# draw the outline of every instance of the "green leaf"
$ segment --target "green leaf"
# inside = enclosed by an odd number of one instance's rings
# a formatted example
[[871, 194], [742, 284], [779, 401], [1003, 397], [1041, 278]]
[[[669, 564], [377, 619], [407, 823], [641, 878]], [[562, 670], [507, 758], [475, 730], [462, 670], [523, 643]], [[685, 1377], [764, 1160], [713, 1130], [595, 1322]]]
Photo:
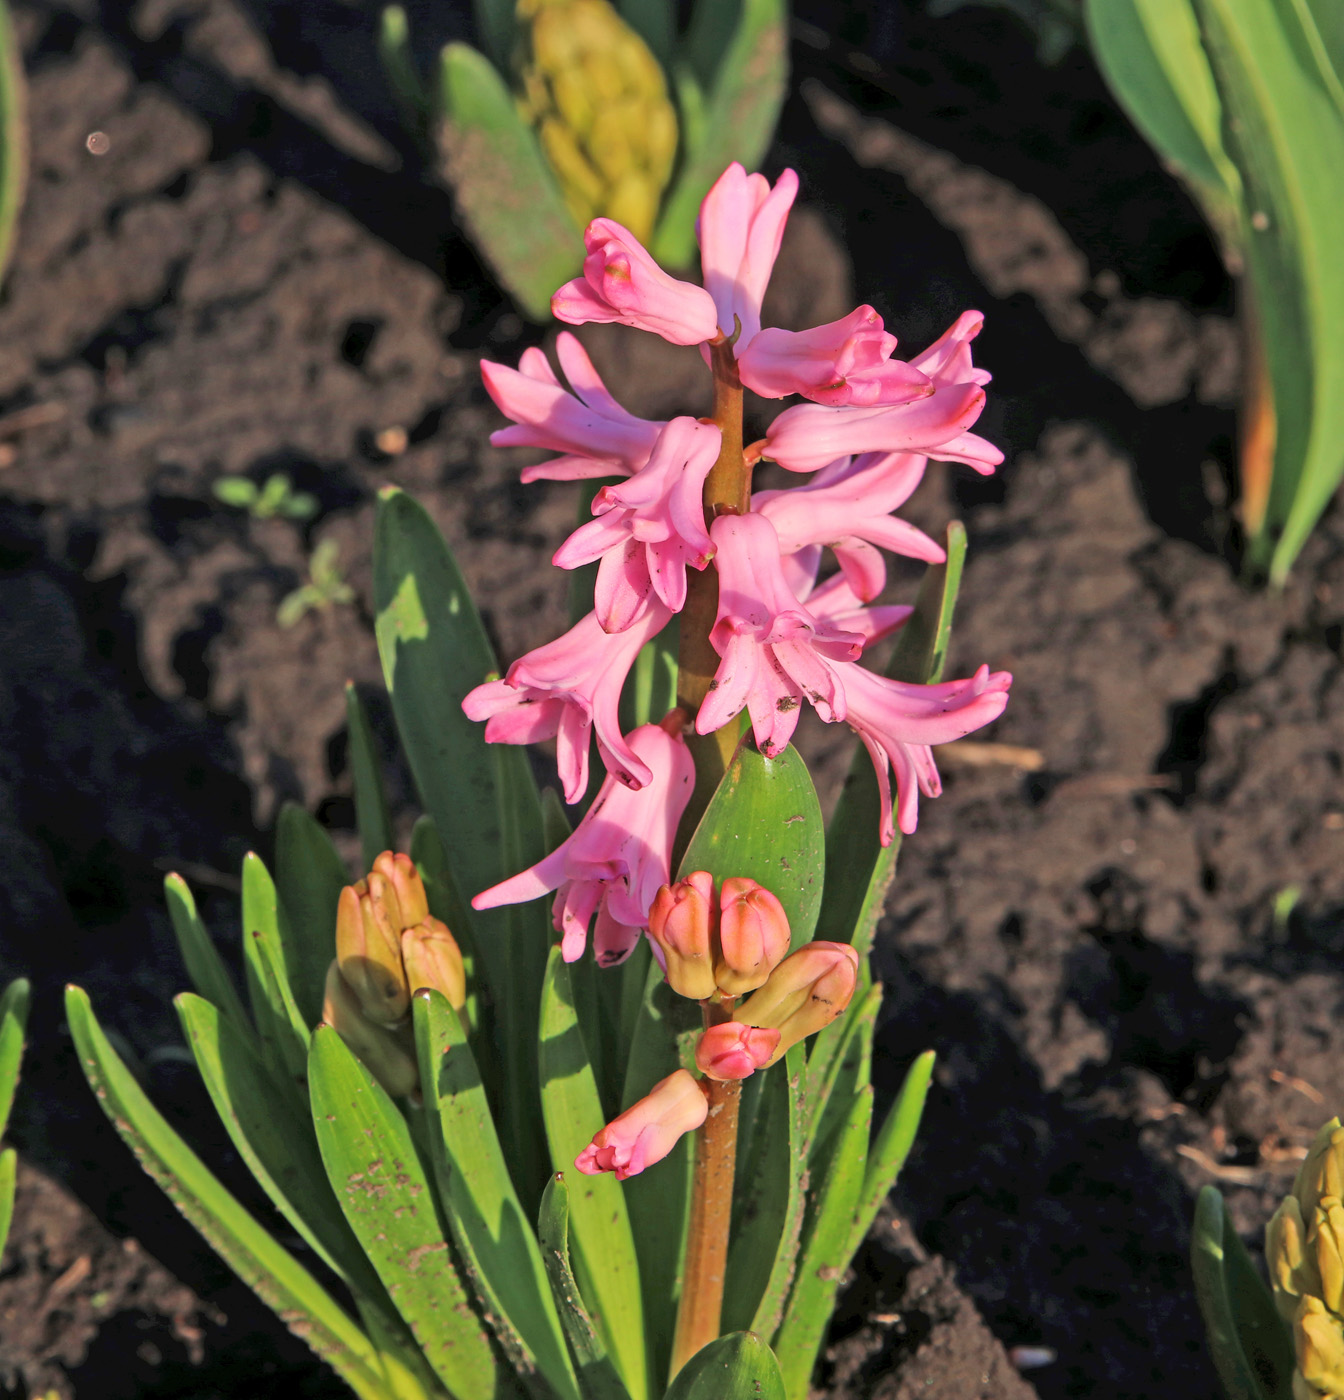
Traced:
[[353, 681], [347, 681], [345, 690], [349, 741], [349, 763], [352, 776], [357, 823], [361, 840], [364, 875], [371, 868], [375, 858], [384, 851], [394, 849], [393, 830], [382, 775], [382, 759], [365, 710]]
[[1280, 1319], [1269, 1291], [1260, 1278], [1224, 1212], [1222, 1198], [1215, 1187], [1204, 1186], [1197, 1197], [1191, 1243], [1191, 1259], [1197, 1299], [1216, 1370], [1229, 1400], [1289, 1400], [1294, 1366], [1293, 1342], [1286, 1326]]
[[8, 265], [12, 252], [27, 182], [28, 166], [27, 145], [26, 88], [21, 49], [14, 31], [8, 4], [0, 4], [0, 278]]
[[12, 1221], [16, 1187], [17, 1153], [15, 1149], [9, 1148], [0, 1153], [0, 1254], [2, 1256]]
[[1246, 262], [1273, 394], [1276, 431], [1273, 473], [1264, 525], [1250, 546], [1251, 563], [1268, 561], [1271, 583], [1280, 584], [1344, 475], [1344, 261], [1339, 254], [1339, 209], [1344, 206], [1344, 121], [1333, 90], [1323, 82], [1319, 58], [1305, 40], [1290, 0], [1196, 0], [1195, 8], [1225, 115], [1224, 139], [1242, 180]]
[[734, 1202], [733, 1229], [727, 1264], [722, 1326], [728, 1330], [750, 1329], [770, 1337], [779, 1324], [794, 1271], [808, 1181], [805, 1142], [805, 1107], [802, 1091], [805, 1055], [800, 1045], [790, 1050], [783, 1061], [765, 1072], [754, 1129], [740, 1147]]
[[473, 0], [473, 13], [477, 32], [490, 59], [501, 73], [507, 73], [513, 60], [516, 26], [516, 0]]
[[[825, 897], [815, 936], [821, 940], [854, 943], [865, 963], [895, 869], [900, 842], [899, 831], [889, 847], [880, 846], [880, 805], [878, 785], [869, 754], [859, 747], [826, 834]], [[966, 552], [965, 527], [954, 521], [947, 526], [944, 564], [929, 567], [922, 581], [913, 613], [902, 630], [886, 674], [891, 678], [914, 683], [932, 683], [941, 678], [949, 644], [951, 625]]]
[[824, 1170], [823, 1156], [832, 1137], [840, 1127], [855, 1093], [870, 1081], [872, 1045], [876, 1019], [882, 1000], [881, 984], [871, 984], [861, 996], [857, 991], [840, 1020], [813, 1037], [808, 1057], [805, 1098], [808, 1121], [809, 1164], [814, 1171]]
[[679, 866], [679, 878], [697, 870], [708, 870], [717, 881], [736, 876], [754, 878], [779, 899], [789, 919], [792, 950], [812, 939], [822, 898], [824, 833], [818, 799], [805, 763], [791, 745], [772, 760], [761, 754], [748, 739], [738, 747], [719, 786], [699, 822]]
[[10, 982], [0, 997], [0, 1138], [4, 1134], [18, 1083], [29, 1009], [31, 986], [26, 978], [17, 978]]
[[[666, 197], [651, 246], [655, 258], [667, 267], [682, 268], [692, 264], [696, 248], [694, 226], [702, 199], [730, 162], [739, 160], [748, 171], [754, 170], [769, 146], [788, 85], [787, 46], [788, 8], [786, 0], [739, 0], [737, 24], [724, 44], [717, 22], [699, 43], [693, 30], [690, 42], [700, 53], [699, 85], [707, 96], [692, 129], [699, 134], [693, 147], [683, 146], [678, 173]], [[720, 0], [700, 0], [696, 13], [731, 8]], [[704, 56], [711, 52], [719, 56], [712, 81], [707, 76]]]
[[550, 320], [550, 297], [557, 287], [579, 273], [583, 256], [582, 236], [566, 206], [558, 184], [532, 130], [518, 112], [515, 99], [502, 77], [482, 54], [463, 43], [451, 43], [442, 50], [439, 75], [441, 119], [436, 142], [445, 176], [453, 190], [458, 211], [475, 245], [524, 314], [539, 323]]
[[321, 1020], [326, 973], [335, 953], [336, 912], [342, 888], [350, 882], [349, 873], [325, 829], [301, 806], [288, 802], [282, 806], [277, 825], [276, 876], [284, 937], [283, 941], [288, 977], [300, 1013], [307, 1027]]
[[616, 0], [618, 10], [622, 17], [640, 36], [665, 69], [670, 65], [676, 38], [677, 17], [675, 0]]
[[[484, 726], [468, 721], [460, 706], [467, 692], [499, 670], [469, 592], [441, 534], [420, 505], [393, 487], [381, 493], [375, 529], [374, 584], [377, 641], [397, 726], [423, 804], [433, 819], [458, 890], [466, 898], [539, 860], [544, 853], [540, 801], [525, 752], [516, 746], [485, 744]], [[523, 1201], [531, 1203], [541, 1190], [547, 1172], [537, 1110], [534, 1040], [549, 933], [545, 903], [537, 902], [476, 912], [471, 919], [476, 976], [496, 1019], [502, 1083], [509, 1086], [499, 1113], [507, 1156]]]
[[497, 1365], [483, 1326], [471, 1307], [434, 1207], [434, 1199], [406, 1123], [395, 1105], [331, 1027], [321, 1025], [313, 1035], [308, 1077], [318, 1144], [326, 1172], [347, 1221], [430, 1364], [452, 1394], [462, 1400], [509, 1394], [510, 1389]]
[[379, 57], [403, 120], [419, 136], [423, 137], [427, 132], [430, 116], [429, 97], [412, 53], [406, 12], [400, 4], [384, 6], [380, 18], [378, 41]]
[[721, 1337], [705, 1346], [686, 1363], [666, 1392], [665, 1400], [785, 1400], [786, 1390], [777, 1357], [755, 1332], [736, 1332]]
[[775, 1339], [775, 1351], [789, 1400], [807, 1400], [811, 1375], [833, 1309], [837, 1288], [849, 1262], [848, 1248], [854, 1217], [863, 1189], [872, 1107], [872, 1086], [865, 1086], [854, 1098], [829, 1166], [809, 1199], [798, 1263], [784, 1318]]
[[231, 1196], [161, 1116], [109, 1044], [82, 989], [66, 987], [66, 1016], [83, 1070], [105, 1113], [148, 1173], [240, 1278], [303, 1340], [338, 1373], [362, 1400], [396, 1400], [383, 1377], [377, 1352], [359, 1328], [300, 1264]]
[[451, 1224], [455, 1240], [487, 1306], [487, 1316], [523, 1377], [539, 1371], [560, 1400], [578, 1400], [579, 1394], [542, 1258], [529, 1221], [524, 1215], [506, 1165], [478, 1069], [459, 1018], [442, 994], [425, 988], [414, 995], [413, 1011], [421, 1080], [432, 1125], [429, 1134], [439, 1198]]
[[907, 1073], [897, 1098], [880, 1128], [869, 1151], [862, 1189], [849, 1242], [846, 1266], [856, 1253], [871, 1227], [883, 1202], [892, 1190], [913, 1145], [921, 1119], [935, 1062], [934, 1051], [926, 1051], [917, 1058]]
[[270, 1066], [289, 1083], [303, 1085], [308, 1051], [309, 1029], [297, 1007], [289, 981], [283, 944], [277, 893], [266, 866], [256, 854], [250, 851], [243, 860], [242, 901], [244, 964], [253, 1016]]
[[562, 1173], [556, 1173], [549, 1180], [543, 1194], [539, 1213], [538, 1234], [546, 1271], [563, 1326], [577, 1365], [585, 1400], [629, 1400], [629, 1393], [623, 1385], [589, 1316], [570, 1266], [568, 1239], [568, 1190]]
[[[584, 1176], [573, 1191], [570, 1205], [575, 1271], [602, 1340], [633, 1400], [646, 1400], [648, 1390], [639, 1269], [625, 1199], [613, 1174]], [[542, 1107], [554, 1170], [567, 1170], [604, 1124], [600, 1098], [574, 1005], [569, 973], [558, 948], [551, 948], [542, 997], [539, 1051]]]
[[235, 508], [248, 509], [254, 505], [258, 498], [257, 487], [249, 478], [238, 476], [225, 476], [215, 480], [212, 485], [213, 494], [223, 503]]
[[252, 1033], [252, 1024], [237, 993], [231, 976], [198, 914], [194, 899], [188, 886], [180, 875], [171, 872], [164, 881], [166, 902], [185, 967], [196, 991], [230, 1017], [242, 1031]]

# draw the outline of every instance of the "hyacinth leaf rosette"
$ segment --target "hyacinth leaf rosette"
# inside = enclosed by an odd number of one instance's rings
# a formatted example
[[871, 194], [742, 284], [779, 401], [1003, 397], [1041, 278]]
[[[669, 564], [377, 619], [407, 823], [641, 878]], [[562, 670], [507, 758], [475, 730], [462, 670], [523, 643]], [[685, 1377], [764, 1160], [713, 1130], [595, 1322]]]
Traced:
[[1249, 568], [1281, 584], [1344, 475], [1344, 263], [1338, 255], [1338, 210], [1344, 202], [1344, 19], [1336, 0], [1087, 0], [1085, 14], [1090, 42], [1113, 92], [1147, 139], [1190, 189], [1220, 240], [1228, 266], [1238, 276], [1245, 349], [1241, 437], [1241, 508]]
[[[374, 528], [374, 628], [398, 738], [423, 809], [405, 853], [395, 852], [377, 741], [355, 690], [346, 691], [360, 860], [354, 881], [322, 826], [294, 805], [279, 816], [274, 867], [249, 853], [241, 878], [243, 996], [180, 877], [167, 879], [170, 912], [192, 988], [177, 1005], [197, 1067], [237, 1153], [312, 1259], [281, 1246], [188, 1148], [116, 1054], [77, 987], [66, 1008], [85, 1072], [119, 1133], [224, 1258], [362, 1396], [631, 1400], [717, 1395], [805, 1400], [840, 1281], [910, 1151], [931, 1080], [933, 1054], [920, 1056], [884, 1113], [871, 1074], [879, 1003], [865, 959], [898, 841], [940, 787], [933, 748], [989, 723], [1003, 711], [1011, 678], [1004, 672], [941, 680], [965, 539], [954, 525], [942, 545], [895, 515], [934, 458], [992, 471], [1002, 454], [973, 433], [989, 375], [970, 358], [980, 313], [966, 311], [934, 345], [906, 363], [871, 306], [805, 334], [760, 327], [760, 303], [798, 181], [787, 171], [775, 185], [730, 165], [701, 207], [706, 287], [677, 282], [620, 226], [598, 220], [588, 239], [634, 275], [566, 284], [554, 300], [570, 321], [620, 319], [710, 352], [717, 416], [652, 423], [627, 413], [606, 391], [574, 336], [556, 342], [572, 395], [536, 349], [516, 369], [484, 363], [485, 386], [515, 424], [495, 437], [564, 453], [526, 471], [559, 479], [608, 480], [555, 560], [564, 569], [596, 562], [591, 612], [502, 671], [455, 560], [429, 512], [395, 486], [380, 492]], [[810, 774], [790, 741], [804, 704], [859, 733], [871, 781], [851, 783], [826, 833]], [[733, 438], [744, 382], [773, 397], [803, 396], [755, 445]], [[882, 602], [886, 549], [930, 565], [913, 606]], [[542, 795], [525, 745], [553, 738], [559, 789]], [[805, 484], [752, 493], [749, 472], [765, 456]], [[859, 659], [899, 631], [886, 674]], [[680, 617], [674, 676], [666, 639]], [[821, 574], [823, 548], [840, 572]]]
[[695, 257], [695, 220], [704, 195], [725, 165], [735, 159], [752, 168], [768, 148], [787, 87], [787, 6], [783, 0], [698, 0], [683, 32], [672, 0], [476, 0], [475, 18], [480, 50], [459, 41], [444, 46], [432, 81], [424, 81], [412, 51], [406, 12], [396, 4], [383, 10], [379, 47], [386, 74], [405, 118], [425, 141], [474, 244], [523, 313], [537, 322], [550, 319], [550, 293], [583, 265], [583, 229], [594, 216], [610, 217], [628, 227], [667, 265], [685, 268]]

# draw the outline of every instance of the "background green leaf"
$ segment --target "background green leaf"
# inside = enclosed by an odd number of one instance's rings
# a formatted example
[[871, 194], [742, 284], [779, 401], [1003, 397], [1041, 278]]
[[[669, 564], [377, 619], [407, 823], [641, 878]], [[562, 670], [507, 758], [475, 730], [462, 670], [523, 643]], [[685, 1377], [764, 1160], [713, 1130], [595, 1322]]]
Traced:
[[19, 1079], [29, 1009], [31, 988], [29, 981], [24, 978], [16, 978], [8, 984], [0, 998], [0, 1138], [4, 1135]]
[[305, 1023], [311, 1027], [321, 1018], [326, 974], [335, 953], [336, 910], [342, 888], [350, 882], [349, 872], [325, 829], [302, 806], [287, 802], [282, 806], [277, 825], [276, 850], [276, 885], [283, 930], [286, 965], [294, 1000]]
[[706, 1346], [686, 1363], [667, 1391], [665, 1400], [785, 1400], [786, 1391], [776, 1358], [764, 1341], [753, 1332], [736, 1332], [720, 1338]]
[[353, 783], [357, 825], [360, 834], [363, 868], [360, 875], [368, 874], [377, 855], [394, 848], [393, 829], [382, 777], [382, 759], [364, 707], [353, 682], [347, 682], [345, 691], [349, 740], [349, 764]]
[[253, 1027], [224, 962], [199, 916], [191, 891], [180, 875], [171, 872], [164, 881], [166, 903], [184, 963], [195, 991], [231, 1018], [240, 1029], [251, 1035]]

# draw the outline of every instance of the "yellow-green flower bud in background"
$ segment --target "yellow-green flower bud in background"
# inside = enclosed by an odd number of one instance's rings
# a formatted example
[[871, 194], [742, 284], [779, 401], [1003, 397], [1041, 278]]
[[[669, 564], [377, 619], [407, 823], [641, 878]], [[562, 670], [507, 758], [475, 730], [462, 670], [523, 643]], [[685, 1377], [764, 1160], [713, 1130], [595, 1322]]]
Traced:
[[343, 888], [338, 904], [336, 931], [336, 955], [340, 971], [366, 1016], [385, 1026], [397, 1025], [405, 1016], [409, 1005], [409, 992], [402, 963], [400, 940], [400, 920], [393, 894], [389, 910], [387, 894], [391, 893], [380, 875]]
[[1338, 1118], [1332, 1118], [1321, 1128], [1309, 1149], [1295, 1180], [1293, 1192], [1301, 1207], [1304, 1220], [1310, 1222], [1319, 1199], [1327, 1195], [1344, 1200], [1344, 1130]]
[[1294, 1393], [1299, 1393], [1301, 1381], [1310, 1397], [1336, 1397], [1344, 1395], [1344, 1329], [1339, 1318], [1330, 1311], [1320, 1299], [1305, 1296], [1298, 1307], [1293, 1324], [1298, 1373], [1294, 1380]]
[[1321, 1291], [1318, 1295], [1330, 1310], [1338, 1316], [1341, 1312], [1341, 1299], [1344, 1293], [1344, 1205], [1336, 1197], [1327, 1196], [1320, 1199], [1308, 1239], [1315, 1246], [1314, 1254], [1321, 1281]]
[[1266, 1256], [1272, 1289], [1279, 1312], [1286, 1322], [1292, 1322], [1301, 1297], [1308, 1294], [1320, 1296], [1321, 1283], [1314, 1259], [1307, 1249], [1307, 1231], [1296, 1196], [1287, 1196], [1266, 1228]]
[[457, 942], [445, 924], [431, 916], [427, 916], [415, 926], [404, 930], [401, 937], [402, 954], [407, 983], [412, 992], [425, 987], [440, 991], [460, 1014], [466, 1006], [466, 980], [463, 958]]
[[419, 1078], [413, 1043], [408, 1026], [394, 1031], [371, 1020], [364, 1014], [360, 1001], [347, 982], [336, 960], [329, 967], [325, 985], [323, 1020], [337, 1031], [343, 1041], [389, 1094], [400, 1097], [418, 1091]]
[[677, 125], [662, 69], [645, 43], [606, 0], [518, 0], [520, 42], [516, 62], [522, 112], [534, 127], [580, 230], [598, 215], [615, 219], [642, 241], [649, 239], [677, 149]]
[[856, 949], [847, 944], [814, 940], [786, 958], [773, 971], [764, 985], [736, 1010], [737, 1020], [747, 1025], [779, 1029], [782, 1038], [768, 1064], [774, 1064], [793, 1045], [830, 1024], [847, 1007], [856, 987], [859, 957]]

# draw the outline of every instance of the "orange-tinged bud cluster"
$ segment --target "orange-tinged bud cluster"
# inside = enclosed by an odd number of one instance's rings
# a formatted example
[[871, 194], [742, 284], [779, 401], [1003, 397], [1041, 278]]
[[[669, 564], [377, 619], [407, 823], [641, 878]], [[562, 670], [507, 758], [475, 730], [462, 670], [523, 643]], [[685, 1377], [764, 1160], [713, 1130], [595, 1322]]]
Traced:
[[747, 1025], [778, 1030], [780, 1039], [767, 1063], [774, 1064], [790, 1047], [827, 1026], [847, 1008], [857, 984], [859, 954], [850, 944], [817, 941], [807, 944], [781, 962], [758, 991], [736, 1011], [738, 1018]]
[[409, 1031], [408, 1015], [411, 994], [424, 986], [440, 991], [460, 1013], [466, 1005], [466, 980], [462, 954], [448, 927], [429, 913], [428, 900], [418, 870], [407, 855], [386, 851], [378, 855], [367, 877], [342, 890], [337, 909], [336, 956], [327, 978], [324, 1016], [390, 1093], [404, 1094], [416, 1089], [415, 1054]]
[[724, 880], [716, 895], [714, 879], [708, 872], [699, 871], [660, 889], [649, 911], [649, 932], [671, 987], [681, 995], [700, 1000], [744, 995], [762, 986], [788, 949], [791, 934], [787, 917], [777, 898], [755, 880], [738, 876]]

